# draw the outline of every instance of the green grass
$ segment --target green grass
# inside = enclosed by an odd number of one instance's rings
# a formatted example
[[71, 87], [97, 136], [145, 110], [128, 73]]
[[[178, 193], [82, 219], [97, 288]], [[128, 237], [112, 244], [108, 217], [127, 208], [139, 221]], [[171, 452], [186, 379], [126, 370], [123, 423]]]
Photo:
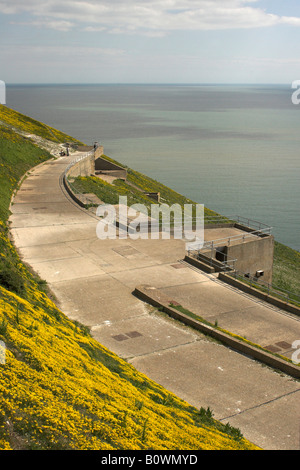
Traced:
[[268, 287], [258, 283], [249, 280], [239, 275], [238, 279], [242, 282], [255, 288], [262, 292], [267, 293], [284, 301], [286, 301], [299, 307], [300, 297], [300, 253], [297, 251], [279, 242], [275, 241], [274, 250], [273, 275], [272, 278], [272, 288], [269, 293]]
[[[144, 192], [160, 192], [160, 203], [164, 203], [170, 205], [179, 204], [182, 209], [185, 204], [196, 204], [195, 202], [153, 179], [126, 166], [128, 172], [127, 177], [128, 183], [122, 180], [115, 180], [112, 185], [96, 177], [80, 177], [76, 178], [72, 185], [78, 193], [92, 193], [97, 195], [99, 199], [108, 204], [118, 204], [119, 200], [119, 196], [127, 196], [129, 206], [137, 203], [145, 205], [149, 211], [153, 200], [145, 195]], [[300, 253], [280, 243], [275, 240], [273, 278], [273, 287], [286, 290], [300, 297]], [[205, 207], [205, 222], [210, 222], [209, 218], [220, 215]], [[119, 162], [106, 156], [102, 157], [121, 166]], [[226, 223], [226, 220], [221, 221]]]
[[15, 249], [9, 240], [7, 221], [10, 214], [9, 207], [13, 193], [18, 187], [19, 181], [26, 172], [32, 167], [49, 159], [52, 156], [46, 151], [41, 149], [25, 138], [15, 133], [11, 130], [3, 126], [0, 126], [0, 229], [0, 285], [18, 294], [24, 294], [26, 284], [30, 284], [30, 280], [42, 283], [42, 281], [38, 281], [36, 275], [26, 278], [24, 267], [20, 261]]
[[280, 243], [275, 241], [274, 257], [273, 274], [273, 285], [285, 290], [289, 291], [295, 294], [300, 297], [300, 253], [297, 251]]
[[[119, 196], [127, 196], [128, 207], [134, 204], [144, 204], [150, 215], [150, 208], [155, 202], [144, 193], [160, 193], [160, 204], [166, 204], [170, 207], [176, 204], [183, 210], [185, 204], [193, 205], [193, 213], [195, 216], [195, 208], [196, 202], [180, 194], [159, 182], [147, 176], [127, 167], [127, 181], [119, 179], [115, 180], [112, 185], [97, 177], [77, 177], [71, 184], [76, 193], [93, 193], [106, 204], [118, 204], [119, 200]], [[218, 216], [219, 214], [205, 207], [204, 212], [205, 218], [209, 217]], [[105, 156], [102, 157], [120, 165], [120, 163]]]
[[29, 134], [33, 134], [51, 141], [56, 142], [70, 142], [81, 144], [78, 140], [71, 137], [58, 130], [22, 114], [3, 105], [0, 105], [0, 124], [7, 126], [11, 129], [13, 129], [25, 132]]

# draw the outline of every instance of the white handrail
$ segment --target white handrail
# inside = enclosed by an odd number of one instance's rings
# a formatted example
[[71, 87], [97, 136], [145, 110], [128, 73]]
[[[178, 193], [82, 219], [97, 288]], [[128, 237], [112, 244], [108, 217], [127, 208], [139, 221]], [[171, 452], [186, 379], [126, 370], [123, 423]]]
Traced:
[[90, 150], [90, 151], [85, 153], [79, 157], [71, 162], [69, 164], [66, 168], [64, 172], [65, 176], [66, 175], [70, 168], [80, 161], [93, 155], [94, 154], [94, 150]]

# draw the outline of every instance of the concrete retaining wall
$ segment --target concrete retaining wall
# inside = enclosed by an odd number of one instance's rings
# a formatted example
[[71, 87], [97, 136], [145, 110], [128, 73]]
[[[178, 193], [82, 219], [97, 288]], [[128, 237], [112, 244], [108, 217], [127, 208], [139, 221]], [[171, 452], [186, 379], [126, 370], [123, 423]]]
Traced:
[[300, 308], [291, 304], [289, 304], [277, 298], [260, 291], [242, 282], [227, 274], [223, 273], [219, 273], [218, 278], [224, 282], [233, 286], [246, 293], [248, 293], [277, 307], [294, 314], [300, 316]]
[[207, 263], [201, 261], [197, 259], [186, 255], [184, 259], [184, 261], [185, 261], [199, 269], [207, 273], [213, 273], [215, 272], [215, 268]]
[[252, 241], [247, 241], [243, 243], [235, 244], [225, 247], [225, 251], [227, 255], [227, 259], [236, 259], [236, 269], [244, 273], [248, 273], [252, 276], [254, 276], [258, 270], [262, 270], [264, 273], [261, 279], [265, 282], [272, 283], [273, 264], [274, 246], [274, 237], [269, 235], [270, 236], [260, 237]]
[[95, 173], [98, 174], [104, 174], [112, 176], [116, 178], [122, 179], [126, 180], [127, 176], [127, 170], [124, 168], [118, 165], [103, 158], [95, 156]]
[[85, 204], [84, 203], [72, 190], [67, 180], [67, 179], [66, 175], [63, 175], [62, 179], [63, 185], [65, 189], [69, 195], [74, 201], [77, 204], [81, 207], [85, 208]]
[[194, 319], [180, 312], [161, 301], [160, 301], [152, 295], [155, 290], [146, 286], [138, 286], [133, 292], [139, 299], [152, 305], [162, 310], [173, 318], [178, 320], [191, 327], [221, 342], [227, 346], [237, 351], [247, 355], [273, 368], [281, 371], [295, 378], [300, 378], [300, 369], [297, 365], [290, 363], [243, 341], [233, 337], [219, 330]]
[[93, 153], [88, 157], [83, 159], [76, 163], [68, 170], [67, 175], [69, 177], [88, 176], [94, 175], [95, 173], [95, 162]]
[[74, 178], [80, 176], [89, 176], [94, 175], [94, 153], [93, 153], [87, 157], [82, 159], [70, 166], [70, 167], [62, 177], [62, 183], [65, 189], [69, 195], [79, 206], [84, 207], [87, 203], [81, 195], [77, 195], [73, 191], [68, 181], [68, 177]]
[[102, 146], [98, 146], [95, 151], [95, 160], [103, 155], [104, 151], [104, 147]]

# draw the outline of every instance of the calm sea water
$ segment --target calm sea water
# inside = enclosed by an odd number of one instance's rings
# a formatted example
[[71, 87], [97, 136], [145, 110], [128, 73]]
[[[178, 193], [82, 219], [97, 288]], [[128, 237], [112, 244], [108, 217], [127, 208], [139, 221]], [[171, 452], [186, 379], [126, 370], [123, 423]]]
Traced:
[[299, 106], [293, 105], [291, 99], [292, 91], [290, 86], [173, 85], [12, 85], [7, 87], [7, 106], [39, 120], [63, 131], [88, 144], [97, 141], [103, 145], [107, 155], [158, 180], [190, 198], [224, 215], [231, 216], [239, 215], [257, 220], [272, 226], [276, 239], [300, 251], [300, 191], [299, 186], [300, 171]]

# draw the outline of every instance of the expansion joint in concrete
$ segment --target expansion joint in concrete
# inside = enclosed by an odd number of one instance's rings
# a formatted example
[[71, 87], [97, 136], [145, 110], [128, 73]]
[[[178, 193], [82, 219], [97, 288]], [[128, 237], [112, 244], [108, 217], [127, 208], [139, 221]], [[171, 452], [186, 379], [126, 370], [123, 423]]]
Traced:
[[258, 404], [254, 406], [241, 410], [236, 413], [227, 416], [222, 418], [218, 418], [219, 421], [223, 421], [226, 420], [231, 419], [236, 416], [240, 415], [267, 405], [280, 400], [284, 398], [295, 394], [299, 392], [300, 392], [300, 388], [279, 396]]

